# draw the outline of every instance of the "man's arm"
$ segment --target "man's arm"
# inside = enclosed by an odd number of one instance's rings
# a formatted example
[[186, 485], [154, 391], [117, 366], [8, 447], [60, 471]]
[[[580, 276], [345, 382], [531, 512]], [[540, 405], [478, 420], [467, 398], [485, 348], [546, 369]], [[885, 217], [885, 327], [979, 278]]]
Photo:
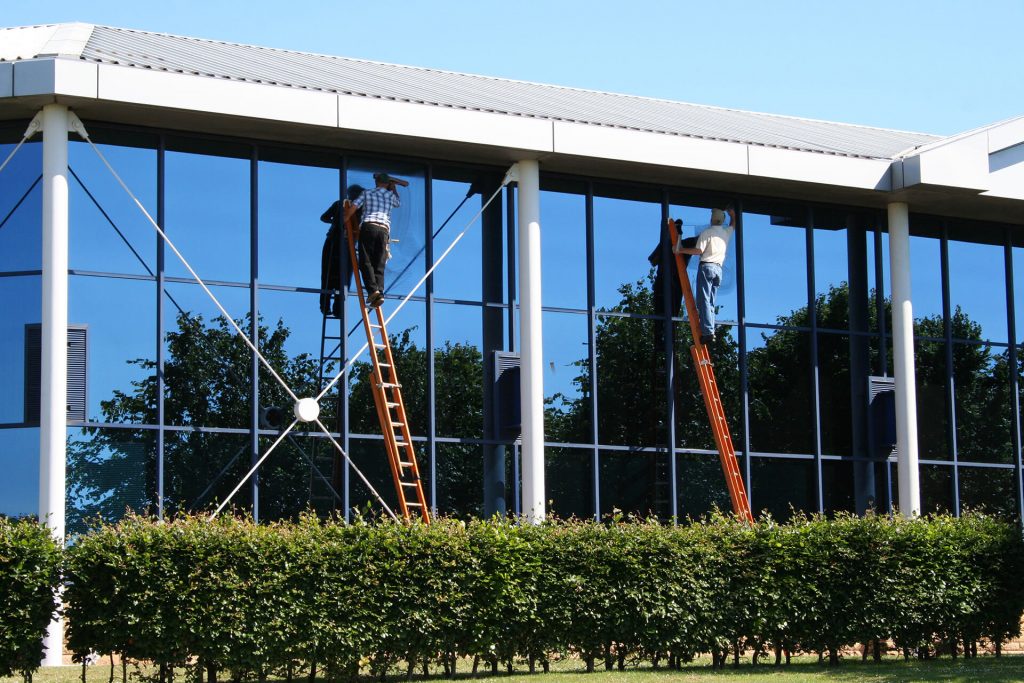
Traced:
[[729, 217], [729, 227], [735, 229], [737, 226], [736, 216], [735, 209], [730, 205], [726, 210]]

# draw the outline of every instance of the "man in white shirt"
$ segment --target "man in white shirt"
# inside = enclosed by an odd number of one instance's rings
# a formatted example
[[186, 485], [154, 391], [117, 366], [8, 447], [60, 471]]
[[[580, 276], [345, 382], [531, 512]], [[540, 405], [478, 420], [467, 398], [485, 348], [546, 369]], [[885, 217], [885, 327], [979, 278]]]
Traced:
[[[697, 304], [701, 333], [701, 343], [706, 345], [715, 341], [715, 316], [717, 291], [721, 283], [723, 266], [727, 251], [728, 244], [735, 230], [736, 224], [735, 210], [731, 207], [725, 209], [713, 208], [711, 214], [711, 225], [699, 234], [694, 248], [679, 248], [678, 252], [700, 255], [700, 261], [697, 280]], [[730, 222], [727, 226], [722, 225], [727, 214]]]

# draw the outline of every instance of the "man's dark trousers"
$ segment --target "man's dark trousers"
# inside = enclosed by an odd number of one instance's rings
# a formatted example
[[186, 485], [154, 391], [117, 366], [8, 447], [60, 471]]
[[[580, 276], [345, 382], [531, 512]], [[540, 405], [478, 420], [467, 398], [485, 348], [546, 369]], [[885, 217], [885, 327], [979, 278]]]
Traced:
[[376, 291], [384, 291], [384, 274], [387, 257], [387, 248], [389, 237], [389, 229], [381, 224], [366, 222], [360, 227], [359, 244], [360, 249], [359, 258], [360, 271], [367, 293], [371, 294]]

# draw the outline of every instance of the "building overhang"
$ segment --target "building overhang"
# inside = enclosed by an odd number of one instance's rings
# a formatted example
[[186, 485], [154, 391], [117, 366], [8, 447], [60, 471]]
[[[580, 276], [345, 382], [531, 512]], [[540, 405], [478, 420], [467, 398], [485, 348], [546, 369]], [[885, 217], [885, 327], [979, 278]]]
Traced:
[[893, 160], [842, 155], [443, 106], [102, 63], [57, 55], [0, 63], [0, 119], [28, 118], [47, 102], [69, 104], [83, 120], [114, 123], [385, 154], [394, 154], [503, 166], [520, 159], [539, 159], [547, 171], [602, 178], [682, 185], [719, 191], [766, 195], [795, 200], [841, 203], [879, 208], [892, 201], [908, 201], [913, 211], [1013, 223], [1024, 223], [1024, 118], [937, 142]]

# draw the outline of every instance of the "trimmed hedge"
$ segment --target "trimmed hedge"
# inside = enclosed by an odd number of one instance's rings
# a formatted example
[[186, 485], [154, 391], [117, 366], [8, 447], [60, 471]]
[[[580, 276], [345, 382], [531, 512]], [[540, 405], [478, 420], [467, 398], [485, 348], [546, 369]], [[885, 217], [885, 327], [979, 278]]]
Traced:
[[607, 524], [573, 521], [521, 527], [507, 521], [460, 522], [441, 519], [431, 526], [357, 523], [323, 523], [310, 516], [297, 523], [263, 525], [232, 519], [181, 518], [164, 524], [133, 517], [80, 538], [67, 552], [67, 606], [69, 647], [80, 655], [93, 651], [155, 662], [164, 670], [188, 664], [214, 681], [220, 671], [233, 677], [306, 674], [339, 677], [437, 666], [454, 675], [457, 659], [468, 656], [494, 669], [518, 660], [545, 665], [554, 653], [576, 653], [592, 668], [621, 666], [638, 658], [675, 665], [710, 652], [719, 666], [742, 651], [818, 652], [836, 662], [843, 647], [887, 639], [909, 651], [954, 652], [982, 639], [998, 644], [1019, 634], [1024, 602], [1024, 547], [1017, 526], [980, 515], [940, 516], [911, 521], [881, 517], [798, 518], [785, 526], [765, 520], [750, 528], [725, 518], [676, 527], [645, 521]]
[[56, 588], [59, 584], [61, 555], [59, 547], [48, 529], [32, 520], [14, 521], [0, 516], [0, 678], [19, 673], [28, 681], [41, 663], [44, 653], [42, 639], [56, 609]]

